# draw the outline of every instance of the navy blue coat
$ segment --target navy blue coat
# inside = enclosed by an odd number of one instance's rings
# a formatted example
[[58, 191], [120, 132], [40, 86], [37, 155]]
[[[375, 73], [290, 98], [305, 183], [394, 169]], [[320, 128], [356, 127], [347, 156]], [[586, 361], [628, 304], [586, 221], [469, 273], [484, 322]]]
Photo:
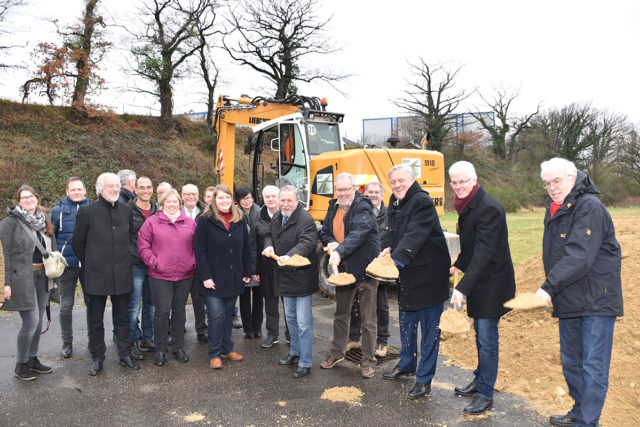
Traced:
[[416, 311], [443, 303], [449, 297], [449, 271], [451, 262], [446, 242], [433, 201], [417, 182], [414, 182], [403, 199], [399, 201], [392, 195], [387, 213], [392, 234], [391, 257], [404, 265], [400, 270], [400, 276], [398, 280], [398, 299], [400, 311]]
[[[343, 219], [344, 227], [344, 240], [336, 249], [340, 256], [347, 272], [354, 275], [357, 281], [363, 281], [366, 277], [366, 267], [380, 254], [380, 245], [376, 218], [371, 201], [356, 190], [354, 199]], [[322, 226], [320, 237], [324, 246], [336, 240], [333, 233], [333, 220], [339, 207], [336, 203], [336, 198], [329, 201], [329, 207]]]
[[[68, 196], [60, 200], [59, 204], [53, 207], [51, 213], [51, 222], [53, 226], [57, 244], [57, 250], [61, 252], [70, 267], [79, 267], [79, 262], [78, 257], [72, 248], [71, 240], [76, 221], [76, 217], [79, 207], [90, 203], [89, 199], [85, 198], [80, 203], [73, 202]], [[64, 251], [61, 250], [64, 246]]]
[[552, 298], [554, 317], [565, 318], [588, 316], [623, 316], [623, 302], [621, 280], [621, 250], [616, 238], [613, 224], [610, 215], [600, 200], [595, 196], [599, 191], [586, 173], [579, 171], [575, 185], [555, 215], [550, 217], [548, 201], [544, 223], [543, 258], [546, 280], [542, 287]]
[[[252, 273], [250, 243], [247, 224], [244, 218], [238, 222], [231, 222], [229, 230], [208, 211], [198, 217], [194, 240], [194, 250], [196, 262], [198, 281], [198, 291], [202, 296], [231, 297], [241, 295], [245, 288], [243, 277], [250, 277]], [[212, 279], [216, 289], [204, 288], [203, 281]]]
[[515, 296], [515, 283], [514, 270], [510, 253], [508, 234], [505, 211], [499, 202], [481, 187], [459, 216], [458, 220], [461, 251], [454, 265], [465, 274], [456, 288], [467, 297], [469, 316], [473, 318], [497, 318], [509, 311], [502, 304]]

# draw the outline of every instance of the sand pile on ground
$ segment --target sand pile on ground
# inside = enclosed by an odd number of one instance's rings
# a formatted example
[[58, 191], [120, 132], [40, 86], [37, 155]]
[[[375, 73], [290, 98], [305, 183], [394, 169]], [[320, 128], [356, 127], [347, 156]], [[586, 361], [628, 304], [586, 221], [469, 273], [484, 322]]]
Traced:
[[325, 390], [321, 395], [321, 399], [328, 400], [334, 402], [344, 402], [354, 406], [361, 406], [361, 398], [363, 394], [361, 390], [355, 387], [333, 387]]
[[[532, 312], [513, 311], [504, 316], [500, 323], [500, 364], [498, 381], [504, 384], [504, 390], [525, 397], [536, 410], [543, 414], [566, 413], [573, 405], [562, 373], [557, 319], [551, 317], [552, 309]], [[640, 218], [629, 216], [613, 217], [617, 237], [625, 256], [622, 262], [622, 275], [625, 315], [616, 322], [608, 392], [601, 420], [602, 426], [640, 425], [640, 362], [640, 274], [640, 240], [637, 236], [640, 225]], [[460, 366], [473, 370], [477, 365], [474, 331], [460, 335], [443, 335], [441, 353]], [[540, 254], [523, 263], [516, 271], [517, 292], [535, 292], [544, 281], [544, 272]]]

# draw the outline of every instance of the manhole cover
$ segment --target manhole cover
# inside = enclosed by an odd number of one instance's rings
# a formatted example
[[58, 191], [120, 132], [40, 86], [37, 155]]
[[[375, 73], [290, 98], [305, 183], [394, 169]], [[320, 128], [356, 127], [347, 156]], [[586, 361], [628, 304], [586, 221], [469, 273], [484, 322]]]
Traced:
[[[363, 356], [361, 348], [354, 348], [347, 351], [345, 357], [348, 360], [356, 364], [361, 362]], [[384, 357], [380, 357], [376, 356], [378, 363], [382, 363], [393, 360], [399, 358], [399, 353], [394, 351], [388, 350], [386, 355]]]

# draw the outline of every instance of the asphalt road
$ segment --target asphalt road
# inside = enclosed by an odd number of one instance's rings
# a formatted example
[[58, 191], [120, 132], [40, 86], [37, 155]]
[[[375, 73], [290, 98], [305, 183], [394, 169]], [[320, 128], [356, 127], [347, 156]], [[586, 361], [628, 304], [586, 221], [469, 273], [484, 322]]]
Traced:
[[[393, 381], [383, 380], [382, 372], [392, 369], [396, 360], [379, 365], [374, 379], [361, 379], [359, 367], [346, 360], [329, 370], [321, 370], [318, 365], [327, 355], [332, 335], [332, 322], [335, 304], [317, 294], [314, 298], [315, 335], [313, 368], [310, 375], [301, 379], [292, 378], [293, 366], [278, 366], [278, 359], [286, 355], [288, 347], [283, 340], [269, 349], [260, 348], [261, 339], [245, 339], [241, 329], [234, 329], [233, 336], [236, 349], [246, 358], [239, 362], [223, 361], [224, 369], [214, 371], [208, 367], [208, 346], [196, 341], [191, 306], [187, 307], [186, 351], [190, 358], [189, 363], [179, 363], [170, 356], [164, 368], [153, 365], [151, 352], [141, 364], [141, 370], [133, 372], [119, 366], [114, 342], [108, 339], [104, 372], [95, 378], [87, 375], [91, 357], [88, 352], [85, 307], [78, 297], [74, 311], [74, 356], [67, 360], [57, 358], [61, 345], [57, 305], [52, 305], [53, 319], [50, 331], [43, 336], [40, 345], [40, 360], [55, 369], [52, 374], [38, 376], [36, 381], [24, 382], [14, 377], [16, 339], [21, 317], [16, 313], [0, 312], [0, 426], [37, 425], [93, 426], [116, 425], [222, 425], [251, 426], [292, 425], [355, 426], [392, 425], [481, 426], [548, 425], [548, 420], [529, 408], [523, 399], [507, 393], [495, 393], [493, 410], [480, 417], [464, 416], [461, 411], [472, 399], [453, 396], [453, 386], [467, 384], [472, 378], [472, 373], [454, 366], [446, 366], [441, 356], [430, 396], [413, 402], [406, 396], [415, 379]], [[339, 386], [357, 387], [363, 394], [359, 403], [351, 404], [320, 399], [324, 390]], [[391, 344], [400, 348], [397, 317], [397, 302], [391, 297]], [[111, 331], [110, 304], [105, 315], [105, 331]]]

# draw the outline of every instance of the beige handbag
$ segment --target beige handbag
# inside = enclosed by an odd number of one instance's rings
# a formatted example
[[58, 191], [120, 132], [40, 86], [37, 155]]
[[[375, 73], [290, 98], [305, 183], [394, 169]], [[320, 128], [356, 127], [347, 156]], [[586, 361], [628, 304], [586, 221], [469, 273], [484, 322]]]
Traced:
[[19, 221], [20, 225], [27, 231], [27, 233], [32, 239], [35, 242], [36, 246], [43, 256], [43, 261], [46, 276], [51, 279], [59, 278], [64, 272], [66, 267], [68, 267], [68, 263], [62, 254], [58, 251], [49, 252], [43, 247], [41, 243], [36, 237], [30, 228], [21, 221]]

